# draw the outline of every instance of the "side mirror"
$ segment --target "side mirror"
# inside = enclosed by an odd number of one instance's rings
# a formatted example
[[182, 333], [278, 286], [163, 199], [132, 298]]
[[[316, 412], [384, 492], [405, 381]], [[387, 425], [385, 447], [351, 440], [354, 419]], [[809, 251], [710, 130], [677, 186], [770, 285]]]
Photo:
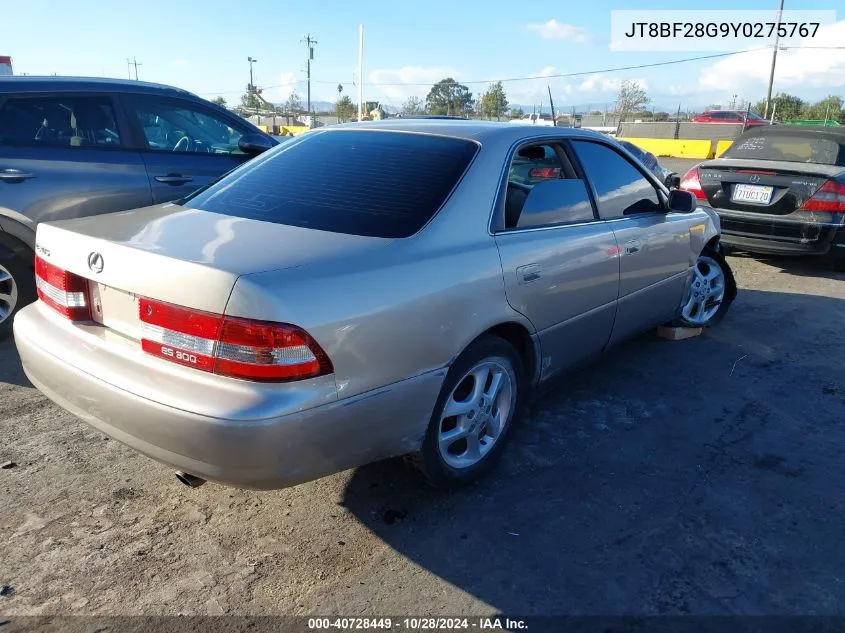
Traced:
[[676, 189], [670, 191], [668, 202], [668, 209], [670, 212], [683, 213], [691, 213], [695, 211], [697, 207], [696, 197], [691, 193], [687, 191], [683, 191]]
[[251, 133], [243, 135], [239, 140], [238, 145], [240, 151], [252, 156], [256, 156], [272, 148], [274, 144], [270, 138], [260, 134]]
[[670, 190], [679, 188], [681, 179], [679, 174], [675, 173], [672, 173], [666, 176], [664, 183]]

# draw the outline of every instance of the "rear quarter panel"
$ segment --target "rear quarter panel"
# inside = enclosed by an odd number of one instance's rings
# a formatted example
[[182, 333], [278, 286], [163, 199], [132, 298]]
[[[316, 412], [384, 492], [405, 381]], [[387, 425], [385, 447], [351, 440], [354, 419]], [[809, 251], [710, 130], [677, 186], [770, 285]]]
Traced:
[[504, 322], [520, 322], [532, 331], [529, 323], [510, 308], [505, 300], [499, 256], [492, 237], [486, 235], [477, 240], [453, 243], [434, 250], [418, 238], [397, 241], [375, 261], [366, 257], [322, 262], [318, 265], [243, 276], [237, 281], [225, 313], [235, 316], [295, 324], [306, 329], [324, 349], [334, 365], [339, 397], [346, 398], [448, 365], [466, 346], [487, 329]]

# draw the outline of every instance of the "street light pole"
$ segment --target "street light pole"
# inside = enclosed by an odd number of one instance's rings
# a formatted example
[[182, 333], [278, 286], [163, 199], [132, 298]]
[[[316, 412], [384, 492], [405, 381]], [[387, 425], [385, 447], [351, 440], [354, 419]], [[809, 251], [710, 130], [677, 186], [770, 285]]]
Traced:
[[763, 118], [767, 118], [770, 106], [775, 71], [779, 40], [779, 30], [784, 4], [784, 0], [780, 0], [776, 23], [776, 32], [775, 41], [773, 49], [771, 68], [764, 113]]

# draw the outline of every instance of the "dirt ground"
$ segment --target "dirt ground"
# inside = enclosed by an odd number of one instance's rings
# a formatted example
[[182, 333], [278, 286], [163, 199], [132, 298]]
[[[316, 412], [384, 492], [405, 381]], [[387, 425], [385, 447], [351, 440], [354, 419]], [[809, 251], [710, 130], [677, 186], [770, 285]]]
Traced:
[[263, 493], [234, 490], [211, 484], [192, 490], [177, 482], [171, 471], [98, 433], [47, 401], [25, 380], [12, 342], [0, 343], [0, 462], [13, 461], [14, 467], [0, 469], [0, 614], [7, 616], [44, 614], [496, 614], [845, 614], [845, 507], [843, 503], [845, 439], [845, 278], [812, 261], [730, 257], [741, 291], [725, 322], [697, 338], [671, 343], [649, 333], [617, 349], [600, 362], [568, 377], [538, 403], [513, 438], [500, 469], [468, 490], [449, 495], [431, 491], [399, 460], [377, 464], [290, 489]]

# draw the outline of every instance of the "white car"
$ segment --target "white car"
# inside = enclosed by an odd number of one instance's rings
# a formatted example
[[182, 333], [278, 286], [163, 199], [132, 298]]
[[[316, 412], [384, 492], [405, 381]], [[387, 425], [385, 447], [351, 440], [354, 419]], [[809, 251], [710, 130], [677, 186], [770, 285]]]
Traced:
[[530, 113], [520, 118], [511, 120], [510, 123], [515, 124], [522, 124], [546, 126], [554, 126], [554, 119], [550, 114]]

